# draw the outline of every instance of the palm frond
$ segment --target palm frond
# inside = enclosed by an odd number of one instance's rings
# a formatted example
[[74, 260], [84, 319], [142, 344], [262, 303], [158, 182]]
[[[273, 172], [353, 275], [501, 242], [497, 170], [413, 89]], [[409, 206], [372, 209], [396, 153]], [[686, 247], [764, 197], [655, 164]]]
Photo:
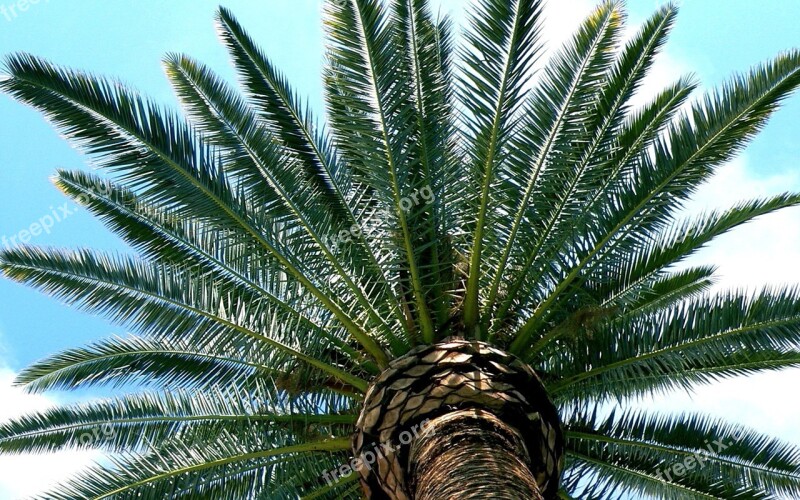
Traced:
[[[602, 5], [586, 19], [574, 37], [547, 64], [529, 99], [520, 133], [513, 139], [505, 174], [511, 186], [507, 211], [512, 215], [509, 227], [503, 227], [499, 241], [505, 241], [490, 286], [486, 308], [494, 308], [502, 283], [512, 280], [496, 318], [500, 324], [515, 299], [522, 280], [521, 276], [505, 274], [512, 258], [512, 251], [516, 249], [528, 257], [514, 256], [514, 262], [525, 260], [520, 266], [519, 273], [524, 275], [548, 238], [552, 237], [553, 225], [560, 220], [566, 204], [574, 202], [572, 191], [581, 179], [588, 162], [608, 128], [619, 119], [619, 111], [639, 75], [634, 71], [626, 75], [627, 81], [609, 81], [608, 72], [612, 69], [613, 55], [622, 27], [622, 15], [617, 4], [608, 2]], [[568, 144], [592, 141], [596, 141], [583, 158], [574, 158], [566, 154]], [[644, 60], [653, 54], [644, 51], [641, 56]], [[571, 182], [565, 192], [562, 185]]]
[[709, 177], [719, 165], [728, 160], [746, 144], [763, 126], [782, 101], [800, 84], [800, 52], [791, 52], [752, 70], [749, 74], [735, 78], [716, 92], [708, 94], [702, 102], [695, 104], [690, 115], [685, 113], [678, 123], [670, 126], [666, 137], [659, 138], [653, 150], [639, 156], [637, 174], [606, 216], [597, 219], [601, 229], [591, 244], [583, 245], [586, 249], [579, 254], [525, 324], [511, 346], [512, 352], [539, 351], [554, 338], [544, 335], [531, 345], [529, 341], [540, 327], [543, 315], [550, 310], [562, 292], [568, 288], [590, 262], [606, 261], [605, 257], [622, 242], [631, 242], [635, 227], [637, 234], [657, 225], [660, 220], [695, 190], [698, 184]]
[[241, 345], [217, 343], [204, 347], [198, 347], [179, 339], [155, 339], [132, 336], [110, 338], [95, 342], [85, 347], [68, 349], [36, 362], [22, 370], [15, 379], [15, 384], [37, 394], [48, 390], [71, 389], [108, 385], [115, 387], [143, 386], [147, 387], [204, 389], [213, 386], [248, 386], [259, 379], [274, 380], [286, 377], [287, 373], [270, 368], [269, 353], [263, 353], [248, 344]]
[[561, 401], [570, 402], [581, 400], [606, 400], [612, 398], [618, 402], [634, 400], [638, 397], [645, 397], [654, 395], [665, 396], [673, 393], [676, 389], [691, 392], [701, 385], [709, 385], [724, 380], [771, 371], [800, 367], [800, 349], [785, 349], [763, 348], [757, 351], [732, 353], [723, 359], [712, 363], [697, 359], [688, 360], [683, 366], [668, 370], [658, 371], [615, 382], [612, 396], [606, 381], [600, 377], [588, 379], [578, 384], [572, 384], [572, 377], [568, 377], [561, 381], [556, 381], [549, 387], [554, 398]]
[[[655, 311], [644, 311], [637, 315], [622, 317], [599, 328], [590, 338], [584, 339], [584, 348], [564, 356], [564, 361], [556, 363], [564, 380], [555, 385], [556, 390], [570, 386], [577, 387], [584, 382], [602, 381], [606, 386], [603, 397], [614, 393], [627, 394], [634, 390], [639, 393], [665, 388], [665, 385], [639, 386], [636, 379], [640, 376], [649, 383], [657, 380], [674, 388], [685, 388], [686, 383], [704, 379], [709, 381], [724, 373], [735, 374], [739, 363], [749, 367], [749, 374], [762, 367], [768, 369], [782, 365], [778, 362], [798, 350], [798, 332], [800, 328], [800, 297], [796, 289], [776, 289], [753, 294], [733, 292], [690, 299]], [[752, 358], [754, 364], [748, 365], [747, 360]]]
[[[578, 456], [626, 469], [628, 474], [639, 474], [641, 481], [621, 480], [611, 477], [605, 481], [599, 481], [592, 491], [605, 498], [620, 493], [649, 494], [665, 499], [669, 484], [695, 490], [698, 498], [752, 498], [753, 494], [761, 498], [771, 498], [778, 495], [790, 497], [798, 496], [798, 476], [800, 472], [800, 451], [797, 447], [746, 428], [718, 419], [697, 415], [659, 416], [636, 412], [629, 412], [619, 416], [612, 415], [604, 419], [593, 416], [576, 415], [567, 425], [569, 429], [566, 433], [568, 445]], [[694, 494], [688, 493], [683, 498], [692, 498]]]
[[[363, 262], [348, 262], [354, 252], [333, 252], [341, 246], [329, 244], [340, 231], [350, 230], [332, 221], [329, 211], [320, 210], [322, 203], [312, 184], [310, 186], [291, 158], [286, 157], [275, 145], [275, 139], [259, 125], [259, 121], [250, 109], [209, 69], [184, 56], [171, 56], [165, 62], [168, 73], [179, 95], [188, 102], [191, 109], [203, 107], [203, 111], [193, 113], [204, 117], [203, 121], [217, 123], [210, 127], [212, 134], [230, 135], [228, 141], [239, 146], [246, 157], [238, 162], [246, 164], [244, 168], [258, 173], [250, 175], [262, 181], [258, 185], [266, 182], [286, 209], [287, 217], [283, 219], [284, 226], [301, 245], [314, 247], [334, 270], [343, 287], [331, 289], [335, 297], [354, 296], [355, 302], [346, 306], [350, 310], [360, 307], [378, 327], [386, 339], [393, 343], [393, 347], [402, 352], [403, 346], [393, 333], [393, 328], [383, 319], [387, 312], [377, 310], [375, 306], [380, 303], [392, 304], [383, 296], [367, 297], [363, 290], [380, 290], [374, 282], [375, 277], [362, 276], [359, 283], [354, 282], [353, 271], [368, 268]], [[362, 344], [377, 347], [368, 334], [361, 334], [359, 340]], [[345, 261], [350, 269], [344, 268]], [[307, 241], [301, 236], [307, 234]]]
[[438, 336], [445, 336], [439, 330], [449, 320], [452, 304], [450, 300], [455, 288], [453, 272], [454, 256], [451, 243], [445, 235], [451, 233], [456, 216], [455, 209], [464, 192], [465, 180], [461, 175], [453, 145], [454, 116], [448, 70], [444, 58], [449, 57], [442, 53], [451, 51], [449, 36], [450, 28], [446, 17], [438, 26], [433, 18], [427, 0], [396, 0], [393, 4], [399, 27], [398, 33], [406, 53], [408, 72], [413, 88], [416, 151], [412, 152], [418, 165], [412, 173], [420, 179], [411, 179], [412, 184], [427, 187], [432, 197], [424, 203], [430, 210], [415, 211], [409, 215], [423, 220], [410, 222], [412, 226], [425, 227], [425, 232], [415, 244], [426, 249], [421, 256], [420, 269], [424, 283], [433, 283], [426, 292], [435, 314], [435, 329]]
[[286, 79], [254, 42], [230, 11], [222, 7], [217, 16], [220, 34], [231, 55], [248, 99], [256, 113], [275, 137], [279, 138], [287, 152], [297, 157], [308, 178], [320, 192], [324, 205], [336, 220], [341, 220], [340, 227], [351, 233], [353, 244], [348, 247], [353, 251], [357, 251], [366, 268], [377, 275], [377, 279], [388, 295], [388, 302], [392, 309], [392, 313], [403, 327], [407, 326], [391, 289], [389, 277], [382, 275], [382, 269], [367, 239], [365, 223], [354, 207], [359, 186], [353, 183], [349, 169], [343, 167], [334, 147], [330, 136], [324, 127], [317, 125], [309, 108], [304, 107]]
[[142, 455], [133, 454], [113, 460], [111, 466], [97, 465], [42, 497], [59, 500], [82, 498], [97, 500], [145, 495], [163, 498], [219, 498], [227, 495], [239, 498], [253, 498], [265, 491], [270, 491], [271, 486], [296, 470], [291, 464], [297, 461], [314, 470], [328, 464], [333, 468], [347, 458], [341, 452], [349, 448], [349, 438], [324, 439], [296, 444], [276, 431], [264, 436], [254, 435], [244, 438], [225, 433], [216, 437], [212, 444], [188, 446], [179, 442], [157, 447]]
[[626, 252], [619, 266], [598, 268], [595, 272], [596, 280], [601, 283], [611, 281], [606, 277], [613, 276], [616, 289], [610, 291], [606, 285], [600, 293], [605, 296], [603, 305], [614, 304], [623, 305], [661, 276], [671, 266], [680, 264], [717, 237], [756, 219], [783, 209], [795, 206], [800, 202], [800, 196], [793, 194], [782, 194], [773, 197], [742, 202], [726, 210], [707, 213], [674, 221], [654, 239]]
[[[210, 282], [180, 268], [143, 263], [128, 259], [119, 259], [86, 251], [69, 253], [28, 248], [20, 248], [3, 252], [0, 266], [7, 277], [32, 285], [60, 299], [85, 309], [108, 317], [113, 321], [131, 326], [143, 334], [185, 339], [202, 346], [224, 339], [250, 339], [275, 350], [279, 355], [272, 361], [278, 370], [286, 362], [287, 356], [319, 369], [360, 390], [366, 389], [366, 382], [319, 357], [320, 345], [297, 346], [304, 333], [298, 322], [274, 314], [274, 310], [262, 303], [249, 303], [226, 297]], [[302, 348], [315, 350], [307, 353]]]
[[289, 286], [284, 280], [275, 279], [275, 273], [270, 272], [269, 255], [260, 256], [252, 246], [238, 244], [227, 237], [226, 232], [187, 217], [179, 217], [170, 211], [143, 200], [132, 192], [97, 176], [80, 172], [58, 171], [54, 182], [61, 190], [86, 208], [141, 253], [157, 262], [178, 266], [224, 284], [226, 290], [248, 300], [267, 300], [276, 308], [299, 321], [318, 337], [326, 339], [366, 369], [373, 372], [377, 368], [346, 342], [346, 336], [334, 328], [320, 326], [330, 323], [329, 311], [298, 301], [298, 287]]
[[346, 101], [332, 100], [329, 106], [334, 127], [341, 129], [342, 119], [351, 130], [355, 120], [362, 119], [363, 123], [355, 123], [361, 137], [350, 136], [353, 142], [343, 150], [358, 176], [371, 187], [381, 210], [379, 224], [400, 262], [402, 271], [401, 288], [411, 297], [422, 339], [430, 343], [434, 337], [434, 328], [421, 275], [419, 250], [414, 243], [415, 235], [425, 233], [410, 224], [420, 218], [410, 216], [409, 212], [422, 210], [417, 202], [425, 186], [412, 184], [415, 179], [411, 174], [415, 167], [407, 145], [411, 142], [413, 102], [402, 58], [403, 54], [398, 46], [396, 28], [382, 4], [376, 0], [350, 0], [345, 2], [329, 3], [326, 21], [330, 58], [329, 77], [347, 89]]
[[282, 398], [274, 395], [275, 389], [265, 384], [251, 384], [246, 393], [236, 389], [215, 389], [204, 391], [131, 394], [121, 398], [94, 401], [90, 403], [58, 407], [27, 415], [0, 425], [0, 448], [4, 453], [35, 452], [52, 452], [67, 448], [95, 448], [113, 452], [142, 451], [153, 445], [178, 440], [185, 442], [212, 442], [217, 435], [228, 433], [243, 437], [248, 435], [267, 434], [274, 430], [284, 430], [303, 439], [313, 439], [321, 436], [346, 435], [348, 428], [355, 421], [356, 415], [334, 412], [345, 405], [330, 395], [317, 395], [313, 398]]
[[625, 303], [624, 315], [638, 315], [644, 311], [662, 309], [674, 304], [685, 300], [706, 291], [713, 285], [716, 268], [712, 266], [696, 266], [673, 273], [667, 273], [653, 280], [646, 285], [637, 290], [636, 299]]
[[304, 107], [286, 79], [263, 53], [228, 9], [221, 7], [218, 12], [217, 19], [220, 36], [228, 49], [244, 88], [249, 102], [273, 135], [280, 140], [286, 149], [296, 155], [306, 172], [306, 176], [323, 195], [330, 210], [344, 217], [348, 225], [359, 224], [349, 205], [347, 190], [348, 182], [346, 169], [342, 168], [325, 129], [317, 126], [309, 108]]
[[468, 30], [465, 34], [466, 45], [462, 53], [464, 76], [459, 83], [460, 102], [465, 109], [464, 126], [471, 143], [468, 159], [478, 195], [473, 217], [469, 255], [469, 273], [466, 286], [463, 311], [465, 327], [469, 334], [481, 338], [481, 333], [475, 330], [478, 325], [480, 308], [479, 297], [483, 272], [483, 251], [486, 228], [491, 225], [492, 194], [503, 150], [516, 126], [516, 115], [523, 102], [523, 89], [530, 77], [530, 68], [541, 49], [539, 39], [542, 6], [539, 0], [517, 0], [510, 2], [499, 0], [481, 0], [474, 8]]

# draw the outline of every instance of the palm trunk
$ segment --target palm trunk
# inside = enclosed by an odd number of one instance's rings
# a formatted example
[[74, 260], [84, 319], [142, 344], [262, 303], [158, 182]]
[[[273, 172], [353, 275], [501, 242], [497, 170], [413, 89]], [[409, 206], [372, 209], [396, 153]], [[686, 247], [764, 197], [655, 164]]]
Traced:
[[410, 487], [415, 500], [479, 499], [516, 500], [524, 499], [541, 500], [542, 496], [529, 464], [530, 458], [520, 433], [504, 423], [490, 413], [479, 410], [466, 410], [447, 414], [428, 422], [425, 433], [419, 436], [412, 447], [409, 462]]
[[557, 412], [535, 372], [514, 356], [482, 343], [460, 339], [449, 339], [439, 344], [422, 346], [391, 362], [388, 368], [373, 380], [366, 394], [353, 439], [353, 455], [367, 466], [357, 467], [365, 496], [371, 500], [526, 499], [554, 499], [558, 490], [564, 443]]

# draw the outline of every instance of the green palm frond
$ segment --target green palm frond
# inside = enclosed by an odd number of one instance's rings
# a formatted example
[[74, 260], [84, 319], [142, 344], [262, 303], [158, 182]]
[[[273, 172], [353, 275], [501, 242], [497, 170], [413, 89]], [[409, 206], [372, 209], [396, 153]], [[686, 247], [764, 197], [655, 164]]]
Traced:
[[374, 200], [371, 204], [380, 210], [378, 230], [405, 275], [399, 284], [418, 323], [420, 340], [434, 341], [434, 325], [422, 280], [420, 248], [415, 241], [415, 235], [426, 233], [420, 227], [423, 218], [414, 215], [425, 209], [415, 201], [426, 187], [414, 173], [419, 167], [407, 146], [412, 142], [413, 99], [403, 63], [403, 54], [396, 42], [397, 28], [385, 20], [391, 16], [378, 0], [352, 0], [326, 4], [330, 12], [326, 19], [331, 63], [328, 69], [328, 79], [343, 87], [343, 92], [331, 96], [332, 101], [329, 105], [335, 130], [340, 131], [344, 121], [349, 129], [358, 130], [357, 136], [347, 136], [348, 144], [340, 143], [340, 147], [353, 161], [353, 168], [360, 181], [369, 184]]
[[[52, 451], [68, 447], [87, 447], [114, 451], [143, 450], [152, 443], [174, 440], [190, 442], [212, 442], [217, 435], [228, 433], [237, 435], [266, 434], [275, 429], [282, 429], [304, 439], [345, 433], [357, 416], [352, 413], [342, 413], [339, 409], [346, 411], [348, 405], [330, 393], [317, 395], [313, 398], [295, 398], [275, 404], [261, 403], [273, 399], [275, 388], [264, 384], [249, 384], [253, 389], [242, 395], [235, 389], [213, 389], [204, 391], [133, 394], [122, 398], [50, 409], [38, 414], [31, 414], [0, 426], [0, 449], [5, 452], [36, 451]], [[321, 414], [323, 407], [329, 413]]]
[[274, 380], [287, 377], [288, 373], [270, 368], [269, 353], [259, 351], [246, 344], [238, 343], [217, 343], [201, 348], [179, 339], [155, 338], [128, 336], [104, 339], [82, 348], [72, 348], [48, 357], [29, 366], [17, 375], [16, 383], [30, 392], [41, 392], [49, 390], [74, 389], [95, 386], [129, 387], [138, 384], [155, 387], [203, 389], [214, 386], [248, 386], [259, 379]]
[[[752, 375], [765, 372], [800, 367], [800, 349], [791, 349], [762, 348], [754, 352], [732, 353], [723, 359], [713, 363], [702, 360], [687, 360], [683, 366], [668, 370], [639, 375], [619, 383], [613, 397], [620, 401], [627, 400], [633, 396], [640, 396], [657, 394], [666, 395], [670, 394], [678, 387], [690, 392], [701, 385], [705, 385], [740, 376]], [[551, 386], [553, 397], [566, 402], [592, 398], [601, 399], [610, 397], [605, 381], [602, 377], [593, 378], [575, 386], [564, 383], [571, 378], [567, 377], [564, 382], [556, 382]]]
[[[575, 415], [568, 424], [567, 441], [578, 462], [584, 462], [583, 468], [592, 468], [593, 463], [600, 462], [619, 469], [617, 476], [588, 487], [592, 495], [603, 498], [611, 497], [616, 493], [648, 494], [660, 498], [668, 498], [677, 491], [687, 490], [680, 498], [769, 498], [768, 491], [795, 498], [800, 492], [798, 485], [800, 448], [751, 430], [717, 419], [696, 415], [654, 416], [643, 413], [630, 412], [620, 416], [612, 415], [605, 419]], [[626, 476], [639, 475], [637, 480], [622, 480]]]
[[[286, 153], [296, 155], [311, 184], [320, 191], [324, 204], [343, 229], [351, 232], [354, 242], [347, 247], [349, 251], [358, 252], [358, 257], [366, 268], [377, 274], [380, 282], [390, 296], [387, 301], [393, 316], [403, 327], [407, 327], [390, 284], [368, 242], [364, 233], [365, 223], [355, 209], [354, 197], [358, 195], [358, 189], [354, 187], [348, 169], [342, 167], [340, 158], [334, 148], [332, 140], [326, 129], [317, 125], [309, 109], [305, 109], [285, 78], [261, 51], [239, 23], [227, 9], [221, 8], [217, 19], [222, 38], [227, 46], [254, 110], [270, 132], [283, 143]], [[352, 232], [353, 226], [362, 230]]]
[[96, 466], [43, 497], [62, 500], [77, 498], [103, 499], [147, 495], [156, 498], [219, 498], [226, 496], [237, 498], [255, 498], [260, 492], [271, 491], [275, 486], [296, 478], [298, 469], [306, 468], [309, 476], [320, 478], [326, 464], [332, 468], [342, 461], [344, 452], [349, 448], [349, 438], [329, 438], [295, 444], [291, 438], [277, 431], [262, 435], [250, 435], [245, 438], [226, 433], [215, 436], [212, 443], [189, 446], [175, 440], [143, 455], [131, 454], [113, 460], [111, 466]]
[[374, 371], [375, 365], [363, 361], [363, 356], [345, 342], [342, 333], [320, 326], [329, 321], [330, 313], [298, 300], [298, 287], [287, 287], [286, 283], [275, 279], [274, 274], [269, 272], [268, 256], [258, 257], [250, 246], [236, 244], [227, 239], [227, 233], [200, 221], [177, 216], [170, 210], [144, 200], [132, 192], [99, 177], [79, 172], [59, 171], [54, 182], [63, 192], [83, 205], [134, 248], [152, 260], [181, 267], [224, 284], [226, 290], [253, 301], [266, 300], [274, 307], [336, 345], [338, 349], [358, 362], [366, 369]]
[[636, 177], [625, 181], [613, 205], [594, 221], [599, 228], [586, 235], [592, 243], [580, 243], [583, 248], [567, 261], [568, 271], [555, 280], [556, 284], [521, 329], [511, 347], [512, 352], [530, 351], [535, 352], [554, 339], [550, 336], [542, 336], [528, 349], [529, 342], [541, 324], [542, 316], [551, 312], [559, 295], [581, 276], [585, 268], [601, 263], [608, 264], [612, 251], [626, 244], [638, 244], [638, 231], [657, 230], [661, 222], [679, 203], [693, 192], [697, 185], [707, 179], [721, 163], [731, 158], [760, 130], [777, 107], [800, 83], [800, 52], [791, 52], [734, 79], [693, 106], [691, 113], [684, 114], [654, 146], [654, 152], [647, 151], [637, 157]]
[[[561, 195], [564, 179], [572, 178], [576, 183], [582, 176], [581, 167], [587, 167], [585, 162], [572, 172], [573, 165], [583, 161], [579, 158], [566, 158], [563, 152], [571, 141], [584, 141], [603, 133], [594, 129], [611, 123], [592, 123], [586, 117], [585, 108], [594, 107], [611, 67], [613, 52], [621, 30], [621, 15], [615, 3], [605, 3], [589, 17], [569, 43], [549, 61], [539, 84], [533, 89], [521, 131], [512, 143], [511, 150], [517, 152], [508, 163], [508, 182], [512, 185], [508, 209], [514, 216], [512, 225], [502, 230], [508, 233], [487, 300], [490, 308], [497, 299], [501, 284], [506, 280], [505, 271], [515, 247], [523, 251], [526, 257], [521, 259], [514, 257], [523, 277], [552, 232], [554, 223], [560, 220], [564, 203], [573, 201], [573, 192], [565, 192]], [[505, 298], [497, 313], [497, 322], [502, 322], [523, 282], [521, 276], [512, 276], [512, 283], [504, 293]], [[522, 196], [515, 196], [513, 186], [525, 187]], [[534, 160], [527, 156], [532, 152], [536, 155]], [[607, 118], [599, 113], [591, 117]], [[615, 106], [622, 106], [621, 97]], [[609, 119], [617, 119], [615, 112]], [[561, 199], [550, 201], [555, 196]]]
[[654, 279], [637, 291], [636, 298], [626, 304], [624, 315], [636, 315], [646, 310], [665, 308], [672, 304], [677, 303], [707, 290], [713, 285], [716, 268], [712, 266], [697, 266], [673, 273], [664, 273], [664, 275]]
[[292, 168], [294, 162], [282, 157], [274, 138], [262, 128], [258, 126], [260, 122], [250, 109], [208, 69], [183, 56], [172, 56], [166, 63], [168, 72], [180, 96], [189, 103], [189, 109], [207, 106], [203, 111], [189, 113], [199, 116], [198, 121], [217, 123], [209, 127], [209, 134], [216, 136], [230, 136], [223, 141], [239, 145], [244, 156], [236, 161], [240, 164], [246, 164], [242, 169], [254, 171], [251, 177], [267, 183], [287, 212], [283, 229], [292, 234], [294, 239], [300, 240], [303, 232], [309, 237], [301, 245], [313, 247], [335, 271], [345, 287], [331, 291], [337, 296], [353, 295], [357, 304], [347, 305], [350, 310], [361, 307], [398, 351], [402, 351], [402, 345], [392, 332], [392, 328], [384, 320], [386, 312], [377, 310], [375, 305], [385, 298], [379, 296], [367, 297], [362, 291], [377, 288], [367, 277], [357, 284], [352, 277], [352, 269], [364, 269], [364, 263], [355, 261], [349, 264], [346, 270], [342, 263], [348, 258], [348, 253], [339, 252], [335, 255], [333, 246], [329, 243], [334, 235], [350, 228], [333, 223], [328, 212], [314, 209], [322, 204], [314, 190], [307, 187], [302, 172]]
[[[567, 357], [566, 352], [557, 354], [557, 371], [564, 379], [554, 384], [553, 390], [567, 388], [579, 392], [581, 383], [601, 382], [606, 388], [592, 394], [604, 397], [663, 389], [667, 387], [681, 388], [686, 382], [700, 380], [710, 381], [723, 374], [733, 375], [744, 373], [736, 367], [751, 360], [751, 371], [779, 366], [779, 362], [797, 350], [797, 332], [800, 327], [800, 297], [796, 289], [779, 289], [753, 294], [732, 292], [713, 296], [703, 296], [686, 300], [655, 311], [643, 311], [638, 314], [620, 318], [601, 327], [590, 338], [584, 339], [585, 348], [573, 351]], [[638, 377], [644, 377], [645, 384], [639, 384]]]
[[673, 221], [667, 228], [663, 230], [659, 239], [645, 243], [626, 253], [624, 262], [614, 269], [605, 269], [601, 272], [607, 275], [612, 273], [622, 278], [617, 278], [615, 285], [623, 287], [614, 290], [602, 291], [608, 294], [604, 300], [604, 306], [613, 303], [622, 305], [645, 290], [669, 267], [679, 264], [705, 246], [715, 238], [759, 217], [769, 214], [781, 209], [796, 206], [800, 200], [795, 194], [785, 194], [770, 198], [741, 203], [724, 211], [715, 211], [698, 216]]
[[453, 292], [455, 288], [453, 272], [454, 257], [452, 242], [441, 236], [452, 232], [455, 212], [453, 205], [457, 204], [466, 186], [457, 163], [458, 159], [453, 144], [455, 119], [451, 102], [452, 96], [447, 59], [452, 49], [448, 40], [450, 29], [446, 18], [437, 26], [424, 0], [396, 0], [392, 6], [398, 19], [399, 35], [406, 53], [408, 72], [413, 85], [413, 99], [415, 106], [415, 124], [413, 160], [419, 164], [412, 174], [419, 179], [410, 179], [411, 185], [420, 185], [429, 190], [432, 198], [424, 203], [431, 208], [426, 211], [415, 211], [413, 225], [423, 227], [426, 234], [417, 244], [424, 247], [431, 246], [421, 256], [420, 270], [425, 280], [435, 283], [426, 291], [433, 310], [436, 330], [440, 331], [449, 319]]
[[541, 49], [539, 38], [542, 5], [538, 0], [520, 0], [509, 2], [494, 0], [483, 0], [474, 8], [469, 30], [465, 33], [466, 45], [463, 55], [465, 75], [459, 87], [462, 104], [466, 110], [464, 127], [472, 144], [467, 157], [477, 196], [474, 219], [468, 227], [475, 226], [471, 231], [469, 270], [464, 301], [464, 321], [466, 329], [471, 332], [479, 323], [479, 291], [482, 281], [483, 253], [485, 233], [490, 226], [490, 206], [503, 149], [516, 127], [516, 115], [524, 101], [523, 89], [530, 76], [530, 68]]
[[[299, 322], [274, 316], [272, 309], [265, 303], [249, 303], [226, 297], [210, 280], [173, 266], [158, 265], [101, 255], [86, 251], [70, 253], [29, 248], [7, 250], [2, 256], [2, 269], [8, 277], [37, 287], [66, 302], [108, 317], [113, 321], [128, 325], [142, 334], [184, 339], [201, 347], [218, 341], [257, 341], [274, 349], [276, 353], [271, 365], [278, 369], [292, 358], [327, 373], [359, 390], [367, 388], [365, 381], [327, 362], [318, 353], [306, 353], [293, 346], [298, 344], [304, 332]], [[321, 352], [324, 345], [307, 346]]]
[[[668, 4], [652, 17], [612, 63], [610, 59], [620, 31], [619, 13], [608, 3], [592, 17], [575, 38], [570, 47], [557, 57], [553, 66], [546, 68], [544, 82], [534, 90], [527, 128], [518, 151], [536, 151], [537, 156], [522, 198], [514, 209], [517, 215], [493, 284], [489, 304], [493, 303], [504, 274], [506, 263], [515, 245], [526, 249], [526, 257], [518, 256], [522, 270], [512, 277], [513, 282], [498, 313], [498, 320], [502, 321], [520, 288], [528, 271], [535, 262], [549, 259], [573, 236], [571, 230], [575, 219], [583, 216], [587, 208], [586, 199], [608, 175], [605, 157], [623, 126], [629, 102], [664, 42], [674, 21], [676, 11], [673, 5]], [[573, 158], [563, 154], [569, 143], [587, 143], [586, 149], [574, 152], [583, 156]], [[528, 224], [533, 232], [516, 242], [515, 237], [528, 210]], [[530, 161], [523, 156], [518, 163], [528, 168]], [[594, 108], [587, 119], [585, 112], [587, 107]], [[546, 125], [542, 124], [541, 117], [547, 117]]]
[[350, 208], [347, 192], [341, 186], [347, 186], [347, 171], [342, 168], [331, 141], [324, 128], [318, 127], [309, 109], [305, 109], [287, 80], [262, 52], [228, 9], [220, 8], [217, 19], [220, 34], [230, 53], [249, 100], [260, 117], [274, 136], [280, 139], [288, 151], [297, 156], [309, 178], [327, 199], [329, 208], [335, 213], [341, 212], [348, 223], [355, 224], [359, 222]]

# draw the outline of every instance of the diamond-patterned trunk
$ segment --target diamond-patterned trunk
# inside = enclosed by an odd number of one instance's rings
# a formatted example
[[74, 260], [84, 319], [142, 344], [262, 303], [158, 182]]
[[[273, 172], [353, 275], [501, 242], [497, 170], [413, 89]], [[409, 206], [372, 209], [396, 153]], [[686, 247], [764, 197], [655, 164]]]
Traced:
[[530, 367], [512, 355], [480, 342], [451, 339], [439, 344], [420, 347], [393, 361], [388, 368], [375, 379], [369, 388], [353, 439], [353, 452], [365, 464], [358, 468], [366, 497], [373, 499], [408, 499], [487, 498], [486, 491], [491, 491], [489, 498], [505, 499], [536, 498], [552, 499], [556, 497], [562, 463], [564, 443], [557, 412], [538, 377]]

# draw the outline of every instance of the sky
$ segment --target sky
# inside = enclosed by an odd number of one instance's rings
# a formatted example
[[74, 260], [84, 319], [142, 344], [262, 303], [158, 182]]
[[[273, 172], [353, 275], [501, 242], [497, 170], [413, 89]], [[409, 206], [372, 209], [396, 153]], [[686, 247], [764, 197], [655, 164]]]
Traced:
[[[0, 0], [0, 56], [24, 50], [63, 65], [117, 78], [167, 105], [178, 106], [160, 65], [164, 55], [171, 52], [187, 53], [232, 78], [233, 72], [213, 28], [213, 14], [219, 2], [204, 0], [115, 0]], [[49, 178], [57, 168], [87, 169], [85, 159], [66, 144], [36, 112], [0, 95], [0, 247], [31, 236], [29, 243], [73, 248], [84, 247], [124, 252], [130, 251], [87, 213], [75, 209], [51, 184]], [[644, 98], [686, 73], [695, 73], [707, 89], [787, 48], [800, 47], [800, 3], [795, 0], [684, 0], [671, 41], [642, 92]], [[75, 397], [62, 394], [32, 396], [10, 386], [15, 373], [27, 364], [62, 349], [83, 344], [108, 335], [126, 333], [101, 319], [83, 314], [25, 287], [0, 279], [0, 421]], [[790, 98], [760, 136], [736, 159], [723, 167], [686, 208], [688, 213], [729, 206], [739, 200], [800, 189], [800, 96]], [[320, 24], [321, 0], [221, 0], [230, 8], [315, 110], [322, 110], [321, 70], [324, 43]], [[764, 218], [721, 238], [692, 261], [716, 264], [720, 272], [718, 290], [800, 283], [800, 209], [792, 209]], [[764, 430], [800, 445], [800, 407], [793, 396], [800, 382], [800, 370], [732, 380], [698, 389], [693, 397], [670, 394], [640, 404], [673, 412], [704, 411]], [[92, 452], [70, 452], [48, 457], [0, 457], [0, 500], [33, 494], [98, 457]], [[547, 8], [546, 39], [553, 48], [566, 38], [596, 2], [589, 0], [552, 0]], [[627, 4], [632, 26], [643, 21], [661, 2], [650, 0], [630, 0]], [[462, 20], [467, 0], [438, 0], [441, 9]], [[25, 235], [39, 222], [55, 211], [62, 220], [36, 236]]]

